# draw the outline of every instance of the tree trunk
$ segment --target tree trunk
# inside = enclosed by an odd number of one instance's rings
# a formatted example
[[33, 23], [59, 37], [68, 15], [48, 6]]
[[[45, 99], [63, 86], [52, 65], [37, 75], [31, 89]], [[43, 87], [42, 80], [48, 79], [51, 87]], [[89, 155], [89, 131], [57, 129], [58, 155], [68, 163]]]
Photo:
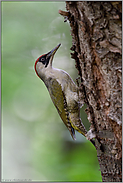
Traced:
[[80, 88], [80, 95], [83, 102], [87, 104], [87, 108], [86, 110], [88, 117], [88, 119], [91, 124], [90, 128], [92, 132], [96, 134], [95, 140], [96, 140], [97, 151], [97, 155], [100, 167], [102, 177], [102, 181], [109, 182], [118, 182], [122, 181], [122, 121], [121, 123], [122, 111], [121, 105], [122, 97], [122, 87], [121, 82], [122, 71], [121, 73], [122, 65], [122, 55], [121, 57], [122, 49], [121, 43], [122, 35], [122, 19], [121, 21], [122, 13], [122, 2], [118, 1], [119, 2], [108, 1], [110, 2], [101, 2], [93, 1], [89, 2], [83, 1], [73, 1], [71, 2], [66, 2], [66, 8], [68, 12], [63, 12], [59, 9], [59, 13], [64, 16], [66, 16], [70, 23], [72, 39], [72, 45], [71, 50], [73, 51], [72, 56], [75, 60], [79, 75], [81, 79]]

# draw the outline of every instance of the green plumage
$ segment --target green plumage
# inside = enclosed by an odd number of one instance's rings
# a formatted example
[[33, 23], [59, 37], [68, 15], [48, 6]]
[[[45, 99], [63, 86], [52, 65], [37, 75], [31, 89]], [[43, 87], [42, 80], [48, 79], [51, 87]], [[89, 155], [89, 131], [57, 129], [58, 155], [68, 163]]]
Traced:
[[[70, 100], [70, 103], [67, 103], [66, 97], [61, 85], [57, 80], [53, 78], [49, 78], [46, 83], [45, 83], [47, 87], [52, 100], [62, 120], [67, 127], [70, 132], [71, 135], [73, 139], [77, 139], [75, 137], [75, 130], [76, 130], [80, 133], [82, 133], [85, 137], [85, 135], [87, 132], [84, 126], [81, 121], [80, 117], [80, 113], [79, 102], [74, 100], [71, 95], [69, 96]], [[64, 83], [68, 86], [70, 81], [68, 80], [64, 81]], [[74, 88], [74, 92], [76, 92], [75, 90]], [[72, 89], [71, 86], [70, 88]]]
[[[75, 131], [71, 124], [70, 118], [69, 116], [69, 112], [68, 110], [66, 101], [64, 93], [63, 93], [61, 85], [58, 83], [56, 79], [52, 79], [50, 78], [47, 86], [50, 96], [60, 116], [62, 120], [70, 132], [71, 135], [74, 140], [75, 138]], [[51, 87], [48, 87], [49, 86]]]

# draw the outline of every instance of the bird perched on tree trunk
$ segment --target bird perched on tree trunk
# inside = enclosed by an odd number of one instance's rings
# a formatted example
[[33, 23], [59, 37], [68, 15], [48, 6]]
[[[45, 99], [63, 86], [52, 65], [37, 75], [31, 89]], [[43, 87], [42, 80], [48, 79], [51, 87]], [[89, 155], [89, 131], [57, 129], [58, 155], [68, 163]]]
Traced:
[[[75, 130], [76, 130], [80, 133], [85, 136], [87, 136], [87, 132], [81, 120], [80, 115], [80, 105], [78, 92], [78, 87], [74, 82], [68, 73], [62, 70], [58, 69], [52, 67], [52, 63], [54, 56], [54, 55], [61, 44], [58, 44], [56, 47], [46, 54], [44, 54], [37, 59], [35, 63], [35, 69], [36, 73], [39, 77], [45, 84], [49, 92], [51, 98], [62, 120], [68, 129], [73, 139], [77, 139], [75, 137]], [[95, 146], [95, 143], [93, 139], [90, 139], [90, 140]]]

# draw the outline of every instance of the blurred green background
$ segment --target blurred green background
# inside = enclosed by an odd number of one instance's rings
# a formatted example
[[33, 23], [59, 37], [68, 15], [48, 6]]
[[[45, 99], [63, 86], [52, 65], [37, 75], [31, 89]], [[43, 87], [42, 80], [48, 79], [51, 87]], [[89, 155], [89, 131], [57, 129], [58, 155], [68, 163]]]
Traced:
[[[2, 89], [1, 93], [2, 99], [2, 179], [21, 179], [41, 181], [101, 181], [101, 172], [100, 174], [95, 148], [80, 134], [76, 133], [77, 140], [73, 141], [69, 132], [61, 120], [55, 108], [50, 99], [49, 94], [44, 84], [36, 75], [34, 69], [35, 60], [41, 55], [48, 52], [60, 42], [62, 45], [55, 55], [53, 66], [67, 71], [71, 75], [74, 80], [77, 76], [74, 60], [70, 59], [70, 48], [72, 44], [72, 39], [70, 33], [69, 22], [64, 23], [64, 19], [58, 13], [59, 9], [65, 10], [65, 2], [1, 2], [2, 20], [2, 51], [1, 70], [2, 76], [1, 85]], [[81, 115], [87, 129], [90, 127], [83, 109]]]

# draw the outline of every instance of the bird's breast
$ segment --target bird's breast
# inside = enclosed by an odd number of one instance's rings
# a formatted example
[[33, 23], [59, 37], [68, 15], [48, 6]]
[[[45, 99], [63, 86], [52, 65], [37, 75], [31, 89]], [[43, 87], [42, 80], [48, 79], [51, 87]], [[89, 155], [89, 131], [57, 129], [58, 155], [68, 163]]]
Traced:
[[[62, 90], [62, 91], [64, 94], [66, 98], [66, 100], [69, 106], [70, 105], [77, 105], [74, 103], [78, 102], [78, 89], [76, 85], [72, 79], [69, 75], [69, 74], [62, 70], [53, 68], [52, 69], [47, 72], [49, 73], [46, 73], [47, 78], [44, 80], [46, 81], [44, 81], [49, 91], [54, 93], [54, 91], [58, 93], [59, 91], [57, 90]], [[50, 91], [49, 89], [50, 87]]]

